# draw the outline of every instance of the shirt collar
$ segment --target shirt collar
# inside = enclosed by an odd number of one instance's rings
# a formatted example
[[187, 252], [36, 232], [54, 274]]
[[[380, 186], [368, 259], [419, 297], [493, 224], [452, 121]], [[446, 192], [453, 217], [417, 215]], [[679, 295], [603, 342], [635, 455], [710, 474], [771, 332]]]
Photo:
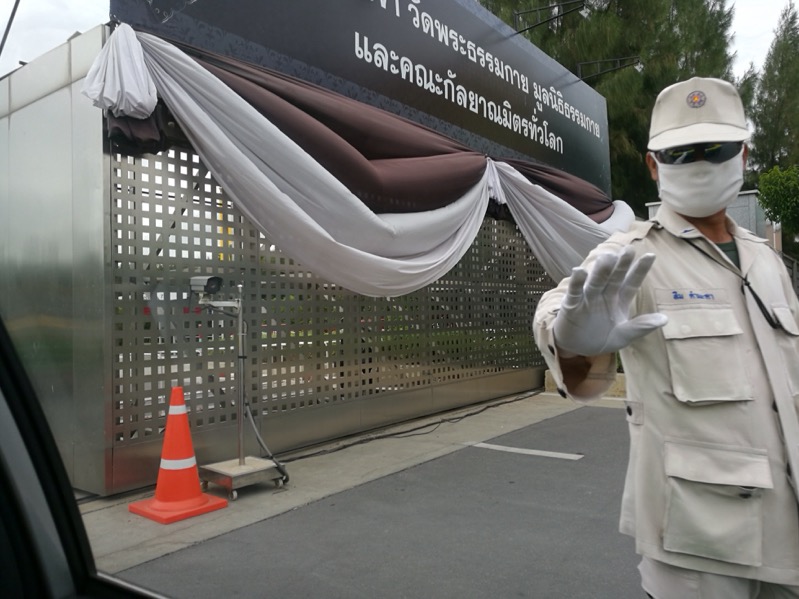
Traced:
[[[687, 220], [665, 204], [661, 203], [657, 211], [653, 220], [658, 222], [662, 227], [675, 236], [683, 238], [704, 238], [704, 235], [698, 230]], [[753, 235], [748, 231], [738, 226], [729, 215], [725, 215], [727, 231], [735, 238], [740, 239], [745, 238], [749, 240], [764, 241]]]

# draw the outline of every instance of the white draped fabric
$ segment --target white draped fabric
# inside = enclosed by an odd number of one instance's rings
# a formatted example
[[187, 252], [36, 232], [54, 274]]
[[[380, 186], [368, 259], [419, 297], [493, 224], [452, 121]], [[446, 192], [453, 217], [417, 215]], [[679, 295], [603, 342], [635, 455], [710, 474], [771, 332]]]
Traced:
[[[286, 254], [323, 278], [358, 293], [371, 296], [398, 296], [424, 287], [445, 275], [469, 249], [481, 226], [490, 197], [506, 202], [535, 255], [554, 280], [566, 275], [599, 242], [612, 232], [525, 178], [508, 164], [489, 161], [482, 180], [455, 202], [435, 210], [401, 214], [375, 214], [300, 147], [217, 78], [171, 44], [150, 34], [136, 33], [124, 23], [115, 30], [87, 76], [82, 90], [97, 106], [118, 114], [143, 118], [153, 110], [151, 89], [157, 90], [208, 169], [244, 215]], [[611, 226], [624, 230], [633, 220], [631, 210], [618, 210], [620, 215]]]
[[[614, 201], [614, 215], [606, 223], [596, 224], [575, 208], [540, 186], [534, 184], [507, 163], [489, 164], [489, 170], [495, 170], [499, 180], [497, 201], [507, 204], [514, 219], [533, 253], [547, 271], [556, 281], [570, 273], [573, 267], [579, 265], [592, 249], [616, 230], [625, 230], [635, 218], [632, 209], [624, 202]], [[557, 272], [558, 276], [553, 276], [553, 271]]]

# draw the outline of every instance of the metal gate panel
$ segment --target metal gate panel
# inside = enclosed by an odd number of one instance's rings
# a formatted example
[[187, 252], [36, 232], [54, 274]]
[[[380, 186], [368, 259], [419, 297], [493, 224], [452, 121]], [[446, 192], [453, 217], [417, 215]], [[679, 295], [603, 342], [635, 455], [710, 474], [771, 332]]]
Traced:
[[[542, 385], [545, 366], [529, 332], [536, 302], [551, 283], [513, 224], [487, 219], [468, 253], [446, 277], [413, 294], [384, 300], [359, 296], [333, 284], [287, 257], [240, 215], [194, 152], [179, 149], [158, 155], [128, 156], [109, 148], [102, 114], [80, 92], [83, 78], [106, 37], [102, 26], [49, 53], [47, 61], [21, 69], [0, 81], [0, 175], [3, 241], [0, 248], [0, 305], [28, 367], [44, 373], [37, 388], [74, 486], [91, 493], [110, 494], [152, 484], [156, 479], [170, 390], [177, 385], [184, 387], [198, 462], [228, 460], [235, 453], [238, 390], [236, 320], [200, 311], [188, 288], [191, 275], [222, 276], [227, 294], [243, 284], [247, 331], [246, 398], [272, 451], [281, 452]], [[259, 451], [253, 436], [245, 428], [248, 454]], [[41, 156], [50, 156], [44, 172]]]
[[[111, 332], [113, 352], [113, 481], [109, 493], [154, 483], [171, 387], [182, 386], [189, 411], [195, 450], [200, 463], [230, 458], [234, 455], [238, 388], [236, 318], [201, 311], [189, 289], [190, 276], [215, 275], [224, 279], [223, 293], [234, 295], [242, 284], [246, 331], [245, 395], [271, 451], [282, 452], [419, 416], [539, 386], [543, 378], [544, 363], [534, 346], [530, 328], [536, 302], [552, 283], [513, 224], [487, 218], [470, 250], [450, 273], [425, 289], [393, 299], [359, 296], [312, 273], [282, 253], [241, 215], [194, 152], [176, 149], [157, 155], [132, 156], [111, 154], [111, 255], [114, 304]], [[259, 450], [251, 438], [246, 449]]]

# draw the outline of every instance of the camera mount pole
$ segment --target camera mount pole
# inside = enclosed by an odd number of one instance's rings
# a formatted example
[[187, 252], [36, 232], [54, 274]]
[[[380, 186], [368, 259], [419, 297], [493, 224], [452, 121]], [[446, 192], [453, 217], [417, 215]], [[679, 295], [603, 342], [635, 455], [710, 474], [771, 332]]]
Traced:
[[[244, 438], [245, 403], [246, 339], [246, 324], [244, 318], [243, 295], [243, 284], [238, 284], [238, 297], [233, 300], [215, 300], [208, 297], [211, 293], [201, 295], [200, 304], [216, 310], [230, 317], [235, 316], [237, 324], [237, 366], [236, 383], [238, 392], [236, 409], [237, 421], [237, 458], [198, 467], [202, 488], [207, 489], [209, 483], [220, 485], [228, 491], [228, 496], [232, 501], [237, 498], [237, 488], [270, 480], [279, 486], [289, 479], [283, 466], [274, 460], [251, 456], [245, 457]], [[252, 418], [252, 414], [248, 409], [249, 417]], [[255, 428], [259, 441], [260, 437]]]

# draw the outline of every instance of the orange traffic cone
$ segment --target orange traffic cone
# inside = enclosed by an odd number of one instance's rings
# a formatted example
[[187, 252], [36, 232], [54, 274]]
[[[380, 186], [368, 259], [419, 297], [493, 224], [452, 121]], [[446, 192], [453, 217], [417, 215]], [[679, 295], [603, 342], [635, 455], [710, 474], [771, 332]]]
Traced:
[[164, 524], [170, 523], [226, 507], [227, 500], [202, 492], [189, 428], [189, 424], [182, 387], [174, 387], [172, 390], [162, 450], [162, 454], [154, 498], [139, 501], [129, 504], [129, 511]]

